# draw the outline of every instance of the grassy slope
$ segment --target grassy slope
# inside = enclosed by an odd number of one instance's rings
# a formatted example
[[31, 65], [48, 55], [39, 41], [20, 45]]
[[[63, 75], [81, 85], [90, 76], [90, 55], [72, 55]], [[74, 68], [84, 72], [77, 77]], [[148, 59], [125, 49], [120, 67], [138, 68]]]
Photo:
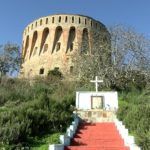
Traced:
[[60, 133], [55, 133], [53, 134], [47, 135], [40, 138], [41, 137], [36, 137], [30, 141], [32, 143], [31, 146], [32, 147], [31, 150], [48, 150], [49, 143], [50, 144], [54, 144], [59, 143], [59, 137]]
[[127, 93], [125, 92], [120, 93], [119, 96], [119, 108], [118, 115], [119, 119], [123, 121], [126, 126], [129, 130], [130, 134], [135, 136], [136, 142], [143, 150], [149, 150], [150, 148], [150, 90], [148, 89], [146, 89], [141, 92], [136, 90], [131, 91]]

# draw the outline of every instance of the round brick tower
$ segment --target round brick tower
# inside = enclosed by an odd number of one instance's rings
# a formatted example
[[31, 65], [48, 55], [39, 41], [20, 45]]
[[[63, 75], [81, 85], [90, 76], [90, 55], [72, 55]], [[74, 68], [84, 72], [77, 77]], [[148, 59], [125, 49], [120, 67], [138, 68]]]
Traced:
[[[20, 77], [31, 78], [40, 75], [40, 76], [47, 75], [48, 71], [56, 68], [60, 70], [64, 76], [72, 73], [75, 65], [72, 60], [72, 57], [74, 57], [78, 54], [83, 53], [87, 54], [91, 54], [94, 46], [94, 42], [99, 41], [103, 33], [105, 33], [106, 37], [109, 37], [109, 34], [105, 26], [101, 23], [87, 16], [80, 15], [60, 14], [52, 15], [45, 17], [40, 18], [34, 21], [28, 25], [25, 29], [23, 33], [22, 54], [23, 61], [20, 72]], [[97, 38], [94, 37], [95, 33], [99, 33], [98, 34]], [[110, 43], [110, 37], [109, 40]]]

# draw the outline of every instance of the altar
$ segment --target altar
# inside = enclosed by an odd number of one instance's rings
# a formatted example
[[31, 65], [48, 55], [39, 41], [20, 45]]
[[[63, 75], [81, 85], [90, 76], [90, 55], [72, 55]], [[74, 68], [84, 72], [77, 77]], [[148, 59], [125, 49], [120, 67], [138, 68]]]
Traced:
[[106, 92], [105, 91], [99, 92], [81, 91], [77, 91], [76, 94], [76, 108], [79, 109], [87, 110], [88, 109], [100, 109], [116, 111], [118, 108], [118, 96], [117, 92], [110, 91]]
[[88, 110], [93, 109], [98, 109], [109, 110], [116, 111], [118, 108], [118, 93], [115, 91], [98, 91], [98, 83], [102, 83], [103, 82], [102, 80], [98, 80], [98, 77], [96, 76], [95, 80], [90, 81], [93, 83], [95, 83], [95, 91], [77, 91], [76, 94], [76, 109]]

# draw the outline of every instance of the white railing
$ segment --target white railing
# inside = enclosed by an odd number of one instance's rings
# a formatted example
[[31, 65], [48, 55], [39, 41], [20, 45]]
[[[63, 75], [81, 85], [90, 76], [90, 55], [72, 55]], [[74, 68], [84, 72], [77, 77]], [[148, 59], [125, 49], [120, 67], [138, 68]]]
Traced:
[[117, 119], [114, 120], [114, 121], [117, 128], [123, 140], [124, 140], [125, 146], [127, 146], [131, 149], [129, 150], [141, 150], [135, 143], [134, 136], [130, 136], [128, 132], [128, 129], [126, 129], [125, 125], [123, 125], [122, 121], [120, 121]]
[[49, 145], [49, 150], [64, 150], [64, 146], [69, 146], [71, 141], [71, 140], [75, 134], [79, 124], [80, 118], [75, 115], [74, 120], [67, 130], [65, 135], [60, 135], [59, 140], [61, 144], [53, 144]]

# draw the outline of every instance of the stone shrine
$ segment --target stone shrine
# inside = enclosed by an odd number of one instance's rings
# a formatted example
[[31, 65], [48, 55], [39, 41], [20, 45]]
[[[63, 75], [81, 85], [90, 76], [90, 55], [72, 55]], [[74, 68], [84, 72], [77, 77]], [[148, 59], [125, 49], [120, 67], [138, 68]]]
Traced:
[[108, 121], [112, 121], [112, 120], [115, 116], [115, 112], [117, 111], [118, 107], [118, 95], [116, 91], [98, 91], [98, 83], [102, 83], [103, 82], [102, 80], [98, 80], [98, 78], [96, 75], [95, 80], [90, 81], [93, 83], [95, 83], [95, 90], [97, 91], [77, 91], [76, 94], [76, 107], [77, 111], [76, 113], [83, 119], [90, 121], [94, 121], [99, 122], [103, 120]]
[[49, 145], [49, 150], [140, 150], [140, 148], [135, 144], [134, 137], [128, 134], [128, 129], [126, 129], [122, 122], [118, 120], [116, 116], [116, 112], [118, 108], [118, 96], [117, 92], [111, 92], [113, 91], [107, 92], [99, 92], [98, 89], [98, 83], [104, 82], [102, 80], [98, 80], [97, 76], [93, 82], [93, 80], [90, 82], [95, 83], [95, 87], [96, 91], [91, 92], [89, 91], [85, 92], [81, 91], [76, 92], [76, 110], [73, 115], [75, 115], [74, 120], [67, 130], [65, 135], [60, 135], [60, 143], [62, 144], [57, 144]]

